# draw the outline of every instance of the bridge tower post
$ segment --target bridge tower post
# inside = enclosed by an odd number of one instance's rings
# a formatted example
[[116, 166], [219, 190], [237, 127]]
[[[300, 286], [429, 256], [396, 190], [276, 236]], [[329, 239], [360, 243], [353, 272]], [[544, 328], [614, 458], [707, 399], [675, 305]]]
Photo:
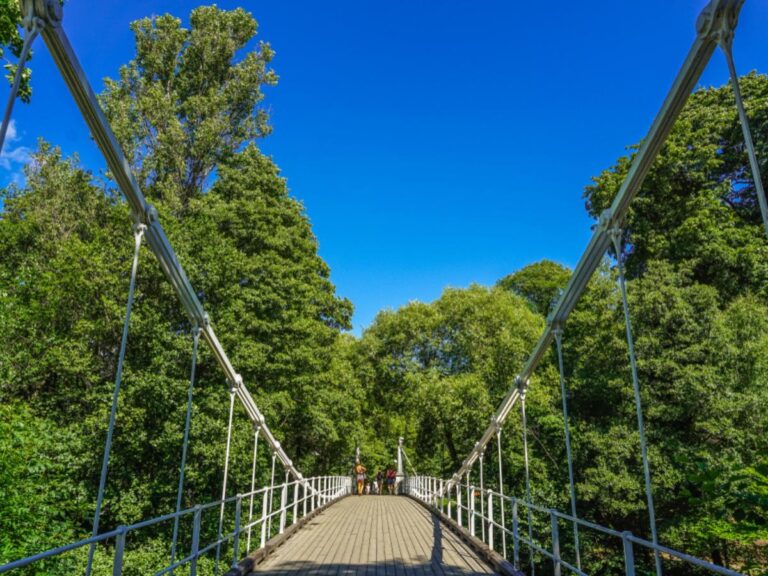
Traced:
[[456, 486], [456, 496], [457, 522], [459, 527], [463, 527], [462, 516], [462, 495], [461, 476], [459, 476]]
[[293, 499], [293, 507], [292, 520], [292, 524], [295, 524], [297, 520], [298, 505], [299, 485], [299, 480], [297, 479], [294, 484]]
[[489, 488], [487, 496], [488, 524], [488, 540], [487, 544], [491, 550], [494, 550], [494, 534], [493, 511], [493, 492]]
[[279, 530], [279, 534], [283, 533], [285, 529], [287, 513], [288, 484], [289, 480], [289, 473], [287, 470], [285, 473], [284, 481], [281, 492], [280, 513]]
[[396, 493], [400, 492], [400, 487], [402, 482], [405, 477], [403, 457], [403, 446], [404, 438], [400, 437], [398, 441], [397, 458], [397, 466], [396, 489]]

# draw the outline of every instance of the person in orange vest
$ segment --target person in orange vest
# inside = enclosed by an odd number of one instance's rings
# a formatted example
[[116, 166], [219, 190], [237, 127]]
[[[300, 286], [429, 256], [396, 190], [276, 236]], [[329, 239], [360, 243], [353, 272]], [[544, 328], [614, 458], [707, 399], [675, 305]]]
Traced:
[[354, 471], [356, 475], [357, 487], [357, 491], [358, 495], [362, 495], [364, 490], [365, 478], [366, 477], [365, 473], [367, 469], [359, 462], [355, 465]]

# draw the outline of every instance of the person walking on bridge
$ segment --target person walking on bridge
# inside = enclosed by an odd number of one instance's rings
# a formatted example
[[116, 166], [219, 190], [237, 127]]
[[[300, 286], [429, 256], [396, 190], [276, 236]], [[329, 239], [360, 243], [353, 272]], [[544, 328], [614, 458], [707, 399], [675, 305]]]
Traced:
[[391, 468], [389, 468], [386, 473], [386, 481], [388, 489], [389, 494], [392, 495], [395, 493], [395, 488], [396, 478], [397, 474], [395, 470]]
[[357, 491], [358, 495], [362, 495], [363, 493], [365, 481], [365, 473], [367, 469], [359, 462], [355, 465], [354, 471], [356, 475], [357, 487]]

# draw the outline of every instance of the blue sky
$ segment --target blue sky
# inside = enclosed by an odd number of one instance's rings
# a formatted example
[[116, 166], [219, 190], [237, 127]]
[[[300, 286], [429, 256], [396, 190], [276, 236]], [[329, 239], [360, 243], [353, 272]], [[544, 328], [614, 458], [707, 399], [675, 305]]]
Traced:
[[[275, 132], [259, 144], [280, 166], [294, 196], [304, 204], [339, 293], [355, 303], [355, 332], [368, 325], [380, 309], [396, 308], [412, 300], [433, 301], [446, 286], [462, 287], [474, 282], [488, 284], [529, 263], [545, 258], [573, 266], [592, 234], [581, 196], [584, 186], [646, 132], [694, 38], [694, 20], [705, 2], [676, 0], [633, 2], [529, 2], [444, 0], [330, 1], [255, 0], [238, 2], [218, 1], [223, 9], [241, 5], [253, 12], [260, 24], [259, 38], [270, 42], [277, 54], [273, 64], [281, 82], [266, 92]], [[6, 183], [18, 173], [25, 152], [41, 135], [95, 170], [104, 166], [86, 128], [41, 42], [35, 51], [33, 104], [16, 106], [14, 136], [0, 159], [0, 176]], [[71, 0], [66, 3], [64, 25], [95, 90], [133, 55], [133, 42], [127, 23], [142, 16], [170, 12], [186, 19], [193, 3], [176, 0], [97, 3]], [[768, 71], [765, 31], [768, 27], [768, 3], [748, 0], [742, 12], [734, 49], [739, 71]], [[704, 86], [725, 84], [728, 72], [718, 51], [700, 83]]]

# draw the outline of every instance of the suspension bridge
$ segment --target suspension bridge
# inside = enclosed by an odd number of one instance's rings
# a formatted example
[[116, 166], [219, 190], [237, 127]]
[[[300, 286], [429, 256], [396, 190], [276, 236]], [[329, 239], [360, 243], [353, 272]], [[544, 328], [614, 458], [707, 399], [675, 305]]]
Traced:
[[[41, 35], [133, 214], [134, 250], [128, 296], [91, 536], [0, 566], [0, 573], [24, 574], [39, 573], [39, 565], [75, 550], [88, 550], [86, 576], [96, 573], [93, 555], [99, 546], [114, 550], [111, 566], [113, 576], [124, 574], [126, 548], [137, 533], [162, 525], [172, 526], [173, 536], [167, 564], [152, 572], [158, 576], [183, 572], [240, 575], [255, 573], [294, 574], [531, 574], [595, 574], [581, 559], [584, 532], [595, 532], [613, 541], [617, 562], [627, 576], [644, 573], [635, 558], [651, 558], [652, 572], [659, 576], [666, 570], [687, 565], [689, 572], [738, 576], [738, 572], [665, 546], [658, 538], [633, 337], [621, 256], [625, 215], [672, 126], [718, 45], [726, 58], [762, 218], [768, 234], [768, 208], [733, 59], [732, 42], [743, 0], [711, 0], [696, 21], [695, 39], [610, 208], [603, 213], [589, 243], [552, 312], [545, 329], [491, 421], [461, 465], [449, 479], [407, 474], [405, 446], [398, 445], [397, 495], [355, 496], [352, 476], [306, 477], [298, 470], [273, 433], [217, 337], [212, 324], [163, 229], [156, 210], [144, 197], [63, 28], [63, 10], [58, 0], [23, 0], [24, 47], [0, 133], [1, 150], [30, 45]], [[191, 372], [176, 507], [164, 515], [107, 531], [99, 531], [140, 252], [146, 240], [194, 327]], [[615, 257], [628, 345], [628, 370], [632, 380], [647, 503], [649, 538], [579, 518], [575, 487], [562, 349], [565, 323], [606, 252]], [[185, 509], [181, 508], [198, 349], [201, 337], [213, 354], [228, 383], [229, 413], [221, 498]], [[570, 485], [570, 511], [560, 511], [532, 501], [528, 462], [526, 394], [531, 377], [553, 343], [557, 354]], [[252, 425], [253, 455], [250, 491], [232, 495], [227, 486], [235, 403], [243, 405]], [[526, 483], [524, 495], [504, 492], [503, 428], [519, 406]], [[258, 450], [271, 453], [270, 483], [255, 486]], [[216, 537], [204, 541], [201, 526], [212, 519], [217, 524]], [[485, 458], [488, 451], [497, 451], [497, 470], [486, 470]], [[181, 544], [180, 531], [191, 536]]]

